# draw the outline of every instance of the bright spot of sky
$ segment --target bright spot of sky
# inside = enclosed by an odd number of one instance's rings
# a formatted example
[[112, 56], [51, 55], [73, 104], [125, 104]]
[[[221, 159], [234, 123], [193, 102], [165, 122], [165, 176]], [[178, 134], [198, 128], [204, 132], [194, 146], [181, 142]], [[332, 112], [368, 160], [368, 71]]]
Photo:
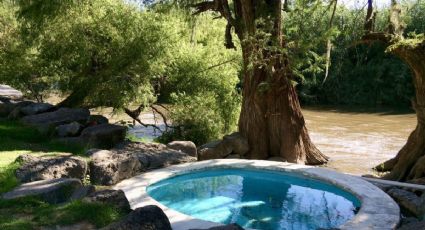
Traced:
[[[367, 5], [367, 0], [342, 0], [342, 4], [344, 4], [349, 7], [356, 8], [362, 8]], [[381, 8], [385, 6], [389, 6], [391, 2], [391, 0], [375, 0], [374, 3], [378, 8]]]

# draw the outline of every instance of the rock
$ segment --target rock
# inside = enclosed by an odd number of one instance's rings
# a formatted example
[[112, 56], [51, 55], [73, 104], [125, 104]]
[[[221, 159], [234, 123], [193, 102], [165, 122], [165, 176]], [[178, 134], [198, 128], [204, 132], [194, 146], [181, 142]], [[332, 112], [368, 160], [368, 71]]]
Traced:
[[46, 112], [51, 110], [54, 109], [54, 106], [48, 103], [34, 103], [29, 105], [28, 105], [21, 108], [20, 111], [25, 115], [33, 115]]
[[0, 97], [9, 99], [18, 100], [22, 99], [23, 98], [23, 94], [22, 92], [11, 87], [12, 86], [4, 85], [0, 84]]
[[419, 218], [423, 217], [425, 213], [425, 200], [418, 197], [415, 193], [411, 192], [401, 189], [395, 188], [390, 189], [386, 192], [399, 204], [401, 208], [406, 210], [412, 214]]
[[39, 157], [34, 156], [29, 154], [21, 154], [23, 155], [19, 155], [15, 160], [15, 162], [17, 162], [23, 164], [27, 162], [29, 162], [39, 160]]
[[96, 125], [104, 124], [108, 124], [109, 122], [108, 118], [105, 117], [101, 115], [90, 115], [90, 116], [87, 122], [87, 125], [91, 126]]
[[36, 196], [49, 203], [54, 204], [62, 203], [68, 201], [75, 191], [82, 186], [81, 181], [77, 179], [59, 178], [61, 179], [54, 179], [37, 181], [29, 183], [23, 184], [19, 186], [11, 191], [6, 193], [1, 197], [4, 199], [14, 199], [24, 197], [32, 196]]
[[33, 157], [23, 156], [16, 159], [23, 162], [21, 166], [17, 169], [15, 174], [19, 181], [24, 182], [29, 182], [33, 181], [50, 179], [61, 178], [76, 178], [82, 180], [84, 179], [87, 172], [87, 163], [83, 158], [74, 156], [47, 157]]
[[115, 184], [124, 179], [132, 177], [138, 173], [142, 171], [142, 167], [137, 157], [130, 153], [117, 153], [112, 151], [104, 150], [95, 153], [91, 156], [91, 160], [89, 164], [90, 170], [90, 179], [93, 184], [107, 185], [111, 185]]
[[198, 160], [204, 160], [224, 158], [232, 154], [237, 154], [241, 157], [249, 151], [249, 147], [248, 142], [245, 138], [241, 137], [239, 133], [234, 133], [230, 135], [224, 136], [222, 141], [215, 141], [201, 146], [198, 151]]
[[121, 210], [129, 212], [131, 210], [129, 202], [125, 195], [125, 193], [121, 190], [117, 190], [105, 189], [107, 190], [103, 190], [95, 192], [91, 194], [85, 198], [83, 200], [87, 202], [96, 202], [101, 203], [110, 204]]
[[189, 141], [174, 141], [167, 144], [168, 149], [169, 148], [186, 153], [190, 156], [197, 157], [197, 150], [196, 146], [193, 142]]
[[285, 159], [281, 157], [271, 157], [266, 160], [270, 161], [285, 162]]
[[201, 160], [217, 159], [226, 157], [232, 153], [232, 146], [221, 141], [216, 141], [205, 144], [199, 147], [198, 154], [198, 159]]
[[422, 222], [416, 222], [405, 225], [403, 225], [399, 228], [397, 229], [400, 230], [424, 230], [425, 228], [425, 221], [420, 221]]
[[7, 117], [14, 109], [16, 105], [12, 103], [4, 101], [0, 101], [0, 117]]
[[106, 148], [108, 149], [124, 141], [126, 134], [126, 127], [122, 126], [115, 125], [109, 124], [103, 124], [99, 125], [93, 126], [87, 128], [83, 130], [80, 137], [85, 140], [88, 146], [94, 148]]
[[226, 159], [241, 159], [241, 156], [238, 154], [232, 154], [228, 156], [227, 155]]
[[71, 197], [70, 200], [79, 200], [94, 193], [96, 190], [95, 186], [91, 185], [86, 185], [88, 186], [84, 186], [76, 190], [75, 191]]
[[40, 114], [25, 116], [20, 120], [25, 124], [31, 125], [36, 127], [40, 132], [44, 133], [48, 133], [54, 131], [55, 126], [66, 124], [73, 122], [77, 122], [84, 123], [86, 122], [90, 114], [89, 110], [85, 109], [79, 109], [61, 108], [55, 111]]
[[60, 137], [68, 137], [77, 136], [80, 131], [81, 131], [83, 127], [80, 123], [76, 122], [73, 122], [71, 123], [57, 126], [56, 129], [56, 134]]
[[21, 118], [24, 115], [21, 111], [22, 108], [29, 105], [34, 104], [34, 102], [30, 101], [19, 101], [19, 102], [12, 100], [7, 100], [2, 106], [0, 103], [0, 116], [5, 117], [6, 117], [9, 119], [13, 120]]
[[220, 226], [210, 228], [206, 229], [188, 229], [191, 230], [245, 230], [242, 227], [237, 224], [233, 223], [234, 224], [231, 224]]
[[91, 156], [97, 152], [102, 151], [107, 151], [109, 150], [105, 150], [93, 148], [94, 149], [90, 149], [86, 151], [85, 155], [87, 156]]
[[134, 154], [138, 158], [144, 169], [154, 169], [168, 166], [170, 165], [196, 161], [196, 158], [188, 155], [186, 153], [169, 148], [165, 145], [156, 143], [148, 143], [130, 142], [126, 142], [119, 146], [115, 150], [121, 153]]
[[153, 205], [149, 205], [144, 207], [138, 208], [133, 211], [129, 214], [122, 220], [116, 223], [114, 223], [102, 229], [104, 230], [172, 230], [171, 225], [167, 217], [163, 211], [158, 207]]
[[421, 177], [423, 178], [417, 178], [409, 181], [407, 182], [417, 184], [424, 185], [425, 185], [425, 177]]
[[249, 150], [249, 145], [247, 139], [242, 137], [238, 132], [236, 132], [229, 135], [224, 136], [223, 139], [224, 144], [229, 145], [230, 145], [234, 154], [238, 154], [242, 156], [248, 152]]

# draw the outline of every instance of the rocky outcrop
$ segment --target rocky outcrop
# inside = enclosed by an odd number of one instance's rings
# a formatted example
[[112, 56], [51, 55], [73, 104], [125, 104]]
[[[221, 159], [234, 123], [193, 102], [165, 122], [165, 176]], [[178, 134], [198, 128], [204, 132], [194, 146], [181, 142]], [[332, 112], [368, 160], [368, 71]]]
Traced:
[[70, 137], [77, 136], [82, 129], [83, 127], [80, 123], [76, 122], [72, 122], [72, 123], [61, 125], [60, 125], [55, 128], [57, 136], [62, 137]]
[[88, 119], [87, 123], [89, 126], [105, 124], [108, 124], [109, 122], [108, 118], [105, 117], [101, 115], [90, 115], [89, 119]]
[[23, 164], [16, 170], [16, 176], [20, 182], [29, 182], [33, 181], [50, 179], [61, 178], [76, 178], [80, 180], [84, 179], [87, 172], [87, 164], [85, 160], [80, 157], [72, 156], [46, 157], [37, 157], [29, 155], [24, 155], [17, 158], [17, 160]]
[[238, 155], [242, 157], [249, 151], [248, 141], [244, 138], [238, 133], [234, 133], [223, 137], [223, 140], [219, 141], [215, 141], [201, 146], [198, 151], [198, 159], [201, 160], [217, 159], [221, 158], [225, 158], [230, 155]]
[[2, 197], [4, 199], [14, 199], [23, 197], [34, 196], [38, 197], [43, 200], [49, 203], [54, 204], [62, 203], [67, 201], [71, 198], [73, 194], [77, 189], [81, 188], [82, 184], [80, 180], [77, 179], [61, 178], [59, 179], [54, 179], [37, 181], [24, 184], [21, 185], [9, 192], [5, 193]]
[[60, 125], [67, 124], [73, 122], [85, 123], [87, 120], [90, 114], [89, 110], [85, 109], [78, 109], [62, 108], [52, 112], [50, 112], [22, 117], [21, 121], [26, 124], [36, 127], [41, 133], [49, 133], [53, 132], [56, 127]]
[[108, 204], [112, 205], [117, 208], [124, 211], [128, 212], [131, 210], [129, 202], [125, 195], [125, 193], [121, 190], [117, 190], [105, 189], [107, 190], [103, 190], [95, 192], [84, 198], [83, 201], [90, 202], [94, 202]]
[[169, 148], [165, 145], [157, 143], [150, 143], [130, 142], [126, 142], [114, 149], [114, 150], [118, 152], [123, 153], [134, 154], [139, 160], [145, 170], [150, 169], [154, 169], [164, 167], [166, 167], [170, 165], [196, 161], [195, 157], [190, 156], [186, 153]]
[[229, 224], [227, 225], [219, 226], [206, 229], [189, 229], [192, 230], [245, 230], [242, 227], [237, 224]]
[[113, 185], [124, 179], [129, 178], [143, 171], [153, 169], [164, 167], [175, 164], [197, 161], [195, 157], [190, 156], [186, 153], [169, 148], [165, 145], [156, 143], [124, 142], [115, 148], [110, 150], [103, 150], [93, 149], [88, 151], [88, 155], [91, 155], [90, 168], [90, 177], [92, 182], [96, 184], [107, 185]]
[[82, 131], [80, 138], [84, 140], [89, 147], [98, 148], [106, 148], [108, 149], [124, 141], [126, 134], [126, 127], [121, 126], [117, 125], [107, 124], [102, 124], [100, 125], [90, 126]]
[[23, 114], [21, 112], [21, 108], [31, 104], [35, 102], [27, 101], [18, 101], [7, 99], [1, 99], [0, 97], [0, 117], [6, 117], [9, 119], [17, 119], [23, 116]]
[[404, 190], [405, 189], [392, 188], [387, 191], [388, 194], [399, 204], [401, 208], [406, 210], [410, 213], [419, 218], [422, 218], [425, 214], [425, 195], [423, 195], [423, 199], [415, 194], [415, 193]]
[[193, 157], [197, 157], [197, 150], [196, 146], [193, 142], [189, 141], [174, 141], [167, 144], [167, 146], [168, 148], [183, 152]]
[[233, 155], [234, 154], [238, 154], [242, 156], [246, 154], [249, 150], [249, 145], [247, 139], [242, 137], [238, 132], [236, 132], [229, 135], [224, 136], [223, 138], [223, 142], [231, 147]]
[[20, 110], [22, 114], [27, 115], [33, 115], [43, 113], [50, 111], [54, 109], [54, 106], [48, 103], [34, 103], [30, 104], [21, 108]]
[[171, 225], [167, 217], [163, 211], [158, 207], [153, 205], [149, 205], [144, 207], [138, 208], [133, 211], [127, 215], [124, 219], [116, 223], [114, 223], [102, 229], [105, 230], [142, 230], [140, 229], [147, 230], [172, 230]]
[[91, 160], [89, 164], [90, 172], [90, 179], [93, 184], [107, 185], [111, 185], [115, 184], [124, 179], [130, 178], [131, 177], [142, 171], [142, 166], [139, 161], [137, 157], [131, 153], [118, 153], [114, 151], [102, 150], [104, 151], [97, 151], [91, 156]]

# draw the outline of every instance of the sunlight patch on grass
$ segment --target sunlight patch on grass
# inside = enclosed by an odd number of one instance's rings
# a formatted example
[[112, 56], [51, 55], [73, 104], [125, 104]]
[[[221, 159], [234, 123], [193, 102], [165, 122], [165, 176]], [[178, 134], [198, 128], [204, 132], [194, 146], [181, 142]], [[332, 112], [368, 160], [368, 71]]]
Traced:
[[64, 226], [86, 221], [92, 224], [98, 228], [105, 226], [123, 217], [125, 214], [122, 210], [118, 210], [111, 205], [98, 203], [88, 203], [81, 201], [75, 201], [62, 205], [51, 205], [34, 198], [20, 198], [22, 199], [10, 200], [0, 200], [0, 229], [36, 229], [42, 226], [55, 226], [59, 225]]

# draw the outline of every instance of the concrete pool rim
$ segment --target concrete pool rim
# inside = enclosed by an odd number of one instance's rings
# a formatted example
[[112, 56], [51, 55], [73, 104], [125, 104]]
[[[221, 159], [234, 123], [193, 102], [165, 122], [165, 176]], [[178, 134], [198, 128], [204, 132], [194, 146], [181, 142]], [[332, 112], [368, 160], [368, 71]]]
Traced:
[[174, 230], [185, 230], [193, 228], [199, 228], [203, 229], [223, 225], [221, 224], [198, 219], [181, 213], [167, 207], [150, 197], [146, 190], [148, 186], [167, 178], [205, 169], [220, 168], [242, 168], [279, 171], [294, 173], [306, 177], [314, 179], [333, 185], [354, 195], [361, 203], [361, 207], [357, 214], [350, 220], [337, 228], [342, 229], [395, 229], [400, 221], [400, 213], [399, 206], [384, 192], [370, 183], [360, 178], [336, 172], [328, 169], [282, 162], [255, 160], [229, 159], [217, 159], [176, 165], [148, 172], [120, 182], [113, 188], [123, 190], [130, 203], [132, 209], [148, 205], [157, 205], [165, 212]]

